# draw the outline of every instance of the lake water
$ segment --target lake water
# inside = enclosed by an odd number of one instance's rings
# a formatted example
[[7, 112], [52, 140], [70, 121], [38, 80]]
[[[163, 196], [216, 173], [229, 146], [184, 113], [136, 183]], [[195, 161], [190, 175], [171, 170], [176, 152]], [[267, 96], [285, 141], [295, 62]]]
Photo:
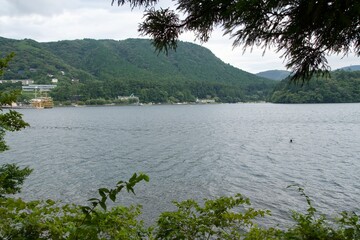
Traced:
[[20, 132], [8, 134], [6, 138], [11, 150], [0, 154], [1, 163], [12, 162], [31, 167], [34, 171], [26, 182], [21, 196], [26, 199], [52, 198], [84, 204], [88, 198], [97, 197], [97, 189], [101, 187], [112, 187], [120, 180], [126, 180], [135, 172], [144, 172], [150, 176], [150, 182], [137, 185], [135, 189], [136, 197], [126, 193], [121, 194], [120, 203], [128, 204], [132, 202], [143, 204], [144, 219], [148, 222], [154, 221], [160, 212], [173, 209], [172, 200], [200, 199], [241, 193], [250, 198], [254, 207], [272, 210], [273, 215], [269, 220], [282, 225], [287, 224], [291, 214], [290, 210], [306, 210], [305, 200], [296, 190], [286, 188], [292, 184], [299, 184], [304, 187], [307, 194], [315, 201], [314, 205], [324, 213], [332, 215], [343, 210], [360, 212], [360, 104], [289, 105], [261, 104], [223, 104], [219, 105], [188, 105], [58, 108], [46, 110], [26, 109], [18, 110], [24, 114], [24, 119], [32, 126]]

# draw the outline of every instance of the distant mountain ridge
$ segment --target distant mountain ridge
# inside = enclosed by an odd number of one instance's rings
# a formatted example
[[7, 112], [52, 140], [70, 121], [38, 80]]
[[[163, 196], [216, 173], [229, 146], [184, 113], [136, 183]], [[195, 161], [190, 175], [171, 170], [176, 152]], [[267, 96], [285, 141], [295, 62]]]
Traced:
[[[268, 71], [263, 71], [255, 74], [257, 75], [257, 76], [273, 80], [279, 81], [284, 79], [291, 75], [291, 71], [281, 70], [266, 70]], [[349, 65], [351, 66], [347, 66], [336, 69], [335, 71], [360, 71], [360, 65]]]
[[337, 70], [352, 71], [360, 71], [360, 65], [351, 65], [349, 66], [348, 66], [336, 69]]
[[273, 80], [279, 81], [284, 79], [288, 77], [291, 73], [290, 71], [282, 70], [268, 70], [266, 71], [260, 72], [256, 74], [258, 76]]

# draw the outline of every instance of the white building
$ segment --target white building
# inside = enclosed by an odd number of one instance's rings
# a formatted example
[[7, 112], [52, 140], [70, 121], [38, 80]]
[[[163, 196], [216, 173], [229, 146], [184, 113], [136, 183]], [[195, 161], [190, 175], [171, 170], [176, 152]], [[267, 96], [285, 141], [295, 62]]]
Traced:
[[215, 103], [215, 100], [213, 99], [198, 99], [197, 97], [196, 102], [197, 103], [205, 104], [210, 103]]
[[34, 80], [28, 79], [24, 79], [18, 80], [15, 79], [11, 80], [0, 80], [0, 84], [3, 83], [14, 83], [21, 82], [23, 86], [24, 85], [29, 85], [34, 83]]
[[26, 86], [22, 86], [22, 90], [25, 91], [41, 91], [46, 92], [50, 91], [54, 88], [58, 86], [56, 85], [30, 85]]

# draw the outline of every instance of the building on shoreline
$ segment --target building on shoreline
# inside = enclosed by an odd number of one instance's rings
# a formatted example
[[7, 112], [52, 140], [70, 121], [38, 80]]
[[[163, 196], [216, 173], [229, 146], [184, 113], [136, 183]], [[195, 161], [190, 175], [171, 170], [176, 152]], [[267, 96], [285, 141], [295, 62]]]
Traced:
[[118, 96], [117, 99], [122, 102], [135, 103], [139, 103], [140, 101], [139, 97], [138, 97], [133, 94], [129, 95], [131, 96]]
[[44, 108], [53, 108], [54, 104], [53, 105], [53, 101], [51, 97], [40, 97], [32, 99], [31, 100], [30, 102], [32, 107], [41, 109]]
[[198, 99], [197, 97], [196, 102], [196, 103], [205, 104], [215, 103], [216, 102], [215, 99]]
[[56, 87], [58, 86], [56, 85], [39, 85], [29, 84], [31, 85], [22, 86], [22, 90], [25, 91], [29, 92], [32, 91], [48, 92], [55, 88]]

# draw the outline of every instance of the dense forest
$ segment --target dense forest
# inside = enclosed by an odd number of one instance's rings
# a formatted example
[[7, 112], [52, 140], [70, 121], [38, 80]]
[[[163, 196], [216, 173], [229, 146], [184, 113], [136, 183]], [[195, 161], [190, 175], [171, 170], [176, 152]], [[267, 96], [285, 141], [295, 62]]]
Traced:
[[29, 39], [19, 40], [0, 38], [0, 53], [15, 52], [15, 57], [2, 77], [4, 79], [24, 79], [31, 78], [38, 84], [50, 84], [56, 78], [58, 87], [51, 92], [51, 96], [57, 101], [81, 101], [85, 102], [94, 99], [110, 100], [115, 99], [119, 96], [128, 96], [133, 94], [139, 97], [141, 102], [193, 102], [197, 98], [210, 98], [220, 102], [261, 101], [265, 100], [275, 85], [275, 81], [259, 77], [226, 64], [219, 59], [206, 48], [190, 43], [180, 42], [176, 52], [162, 53], [156, 53], [149, 40], [141, 39], [130, 39], [121, 41], [109, 40], [94, 40], [90, 39], [41, 43]]
[[338, 70], [330, 73], [330, 76], [318, 77], [312, 79], [304, 83], [299, 83], [295, 84], [288, 79], [281, 81], [275, 88], [270, 98], [270, 101], [276, 103], [343, 103], [360, 102], [360, 71], [352, 71]]

